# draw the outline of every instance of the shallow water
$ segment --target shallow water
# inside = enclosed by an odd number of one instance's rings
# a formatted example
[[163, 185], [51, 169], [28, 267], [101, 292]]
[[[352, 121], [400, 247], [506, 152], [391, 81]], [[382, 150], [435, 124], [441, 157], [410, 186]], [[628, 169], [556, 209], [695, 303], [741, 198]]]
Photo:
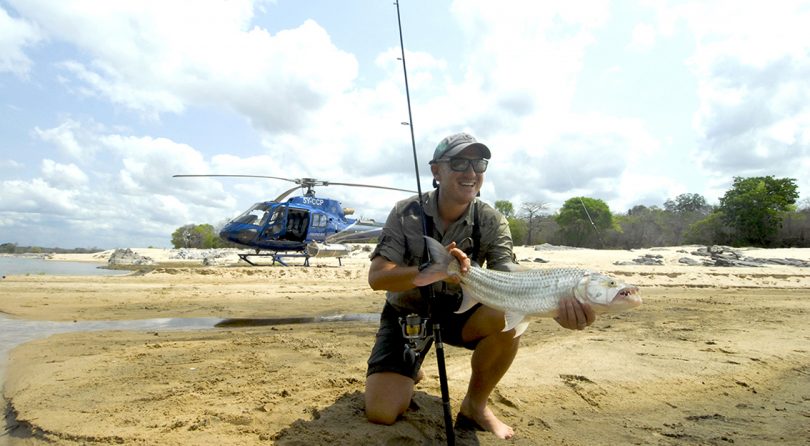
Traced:
[[3, 380], [8, 353], [16, 346], [30, 341], [61, 333], [87, 331], [110, 330], [131, 330], [135, 331], [197, 329], [211, 329], [223, 319], [219, 318], [163, 318], [140, 320], [92, 321], [63, 322], [22, 320], [8, 318], [0, 315], [0, 386]]
[[63, 322], [13, 319], [0, 315], [0, 390], [3, 385], [8, 354], [14, 347], [23, 343], [61, 333], [90, 331], [111, 330], [149, 331], [158, 330], [194, 330], [294, 324], [336, 322], [377, 322], [380, 314], [372, 313], [360, 313], [325, 316], [285, 317], [278, 318], [246, 319], [198, 318], [161, 318], [137, 320], [91, 321]]
[[[85, 331], [110, 330], [132, 330], [136, 331], [198, 329], [212, 329], [222, 318], [165, 318], [141, 320], [117, 321], [89, 321], [67, 322], [20, 320], [5, 317], [0, 314], [0, 391], [4, 386], [8, 353], [16, 346], [33, 340], [61, 333]], [[5, 434], [18, 427], [13, 415], [9, 410], [9, 402], [5, 401], [4, 394], [0, 392], [0, 402], [4, 403], [6, 413], [5, 422], [5, 432], [0, 434], [0, 445], [6, 444], [7, 440]]]
[[248, 327], [297, 324], [333, 322], [362, 322], [375, 323], [379, 321], [380, 317], [380, 313], [352, 313], [348, 314], [341, 314], [326, 316], [312, 316], [290, 317], [268, 318], [237, 318], [225, 319], [214, 325], [219, 328], [238, 327]]
[[140, 320], [92, 321], [64, 322], [21, 320], [9, 318], [0, 314], [0, 402], [5, 408], [5, 430], [0, 432], [0, 445], [6, 445], [11, 431], [21, 428], [8, 400], [6, 401], [2, 391], [9, 352], [15, 347], [26, 342], [60, 333], [108, 330], [126, 330], [137, 331], [196, 330], [310, 323], [359, 322], [377, 322], [380, 316], [376, 313], [354, 313], [325, 316], [312, 316], [269, 318], [240, 318], [234, 319], [208, 318], [161, 318]]
[[0, 276], [11, 275], [95, 275], [122, 275], [129, 274], [130, 271], [99, 268], [105, 264], [86, 262], [57, 261], [23, 256], [0, 256]]

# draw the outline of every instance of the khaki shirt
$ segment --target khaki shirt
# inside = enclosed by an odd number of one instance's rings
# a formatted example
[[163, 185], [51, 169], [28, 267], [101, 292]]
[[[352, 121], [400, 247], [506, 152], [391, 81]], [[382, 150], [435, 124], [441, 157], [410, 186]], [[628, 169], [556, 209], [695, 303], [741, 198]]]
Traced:
[[[423, 230], [418, 195], [397, 203], [389, 214], [375, 250], [370, 255], [371, 260], [379, 255], [400, 266], [413, 266], [421, 264], [424, 247]], [[511, 270], [514, 263], [511, 234], [506, 218], [496, 210], [479, 199], [474, 199], [474, 205], [478, 207], [478, 216], [480, 227], [480, 244], [478, 258], [472, 260], [491, 269]], [[445, 246], [454, 241], [461, 250], [470, 255], [473, 247], [472, 236], [474, 218], [472, 205], [468, 208], [467, 213], [444, 229], [438, 214], [437, 201], [437, 189], [424, 194], [425, 214], [434, 221], [434, 233], [431, 235]], [[399, 310], [425, 313], [426, 307], [418, 288], [406, 291], [386, 293], [387, 301]], [[436, 293], [455, 294], [460, 293], [460, 286], [437, 281], [433, 286]]]

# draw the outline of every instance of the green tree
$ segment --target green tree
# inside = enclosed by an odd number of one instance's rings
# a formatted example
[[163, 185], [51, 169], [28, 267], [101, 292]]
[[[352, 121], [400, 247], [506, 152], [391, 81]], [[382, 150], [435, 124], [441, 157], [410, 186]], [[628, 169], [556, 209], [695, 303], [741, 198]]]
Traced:
[[225, 242], [219, 238], [217, 233], [212, 225], [208, 224], [188, 224], [176, 229], [173, 233], [171, 242], [174, 248], [192, 248], [205, 249], [226, 247], [232, 245]]
[[508, 219], [514, 217], [514, 209], [513, 205], [510, 201], [504, 200], [496, 200], [494, 206], [495, 208]]
[[526, 242], [527, 224], [524, 220], [516, 218], [507, 218], [514, 246], [515, 245], [524, 245]]
[[667, 224], [667, 212], [655, 206], [647, 207], [640, 204], [628, 211], [626, 216], [620, 215], [614, 216], [614, 221], [622, 229], [616, 234], [615, 244], [625, 249], [659, 246], [664, 246], [672, 244], [673, 236]]
[[733, 230], [726, 225], [724, 221], [724, 216], [722, 211], [717, 211], [710, 214], [704, 218], [693, 223], [684, 231], [683, 239], [685, 243], [708, 245], [720, 244], [724, 245], [732, 243]]
[[17, 244], [15, 243], [4, 243], [0, 245], [0, 253], [10, 254], [14, 254], [16, 252], [17, 248]]
[[774, 242], [774, 246], [795, 247], [810, 247], [810, 208], [803, 208], [795, 212], [785, 213], [782, 225]]
[[515, 213], [513, 204], [507, 200], [496, 200], [494, 206], [501, 214], [505, 216], [508, 222], [514, 245], [519, 245], [525, 243], [526, 231], [526, 223], [519, 219], [515, 218]]
[[598, 247], [602, 245], [600, 231], [605, 231], [614, 227], [613, 216], [607, 204], [603, 200], [584, 197], [575, 197], [566, 201], [557, 216], [556, 221], [560, 227], [560, 233], [563, 243], [573, 246], [586, 247]]
[[784, 213], [794, 211], [794, 205], [798, 197], [797, 187], [794, 179], [790, 178], [777, 179], [772, 176], [764, 177], [734, 177], [732, 188], [726, 192], [724, 196], [720, 198], [720, 209], [723, 213], [725, 223], [734, 229], [737, 237], [733, 244], [738, 245], [747, 244], [766, 247], [772, 244], [784, 217]]
[[699, 194], [690, 193], [686, 193], [677, 196], [675, 199], [668, 199], [664, 204], [664, 208], [667, 213], [664, 217], [665, 221], [665, 226], [671, 235], [671, 241], [668, 243], [674, 245], [681, 245], [686, 237], [686, 233], [692, 225], [706, 218], [713, 210], [713, 206], [708, 204], [703, 196]]
[[187, 248], [191, 247], [192, 241], [192, 235], [194, 230], [195, 224], [187, 224], [176, 229], [172, 234], [171, 242], [173, 247], [176, 249], [181, 248]]
[[677, 196], [674, 200], [668, 199], [664, 204], [664, 209], [667, 211], [678, 214], [686, 214], [697, 213], [706, 216], [711, 210], [711, 206], [707, 204], [706, 200], [702, 195], [693, 193], [685, 193]]
[[195, 229], [200, 235], [202, 245], [201, 247], [205, 249], [213, 248], [217, 248], [221, 246], [219, 242], [220, 239], [215, 231], [213, 226], [209, 224], [200, 224]]

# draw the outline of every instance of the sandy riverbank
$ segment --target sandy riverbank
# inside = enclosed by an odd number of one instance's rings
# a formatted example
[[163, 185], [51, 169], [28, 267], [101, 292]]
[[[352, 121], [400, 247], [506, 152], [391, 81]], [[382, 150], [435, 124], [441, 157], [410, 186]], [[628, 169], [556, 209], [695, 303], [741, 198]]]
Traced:
[[[692, 267], [678, 262], [697, 247], [627, 251], [608, 251], [518, 248], [517, 257], [533, 267], [582, 266], [607, 272], [642, 287], [645, 305], [631, 313], [601, 318], [585, 332], [570, 332], [545, 319], [534, 322], [522, 339], [518, 358], [492, 398], [493, 409], [518, 432], [511, 442], [502, 442], [485, 433], [460, 432], [459, 444], [808, 444], [810, 429], [810, 268], [771, 265], [759, 268]], [[365, 363], [376, 327], [366, 321], [186, 331], [65, 333], [22, 345], [11, 352], [4, 391], [13, 411], [12, 430], [3, 437], [13, 444], [225, 444], [442, 444], [444, 434], [434, 356], [425, 361], [428, 378], [419, 385], [413, 408], [391, 428], [368, 424], [361, 413]], [[313, 259], [311, 268], [221, 266], [208, 267], [172, 262], [170, 250], [134, 250], [170, 266], [158, 266], [123, 277], [9, 276], [0, 283], [0, 311], [13, 318], [55, 320], [115, 320], [171, 317], [268, 318], [378, 312], [384, 296], [366, 287], [367, 260], [361, 251], [338, 266], [336, 259]], [[452, 405], [457, 410], [468, 378], [469, 352], [448, 347], [447, 359]], [[810, 250], [746, 250], [751, 257], [810, 259]], [[614, 265], [646, 254], [661, 255], [662, 265]], [[61, 260], [104, 261], [92, 255], [60, 255]]]

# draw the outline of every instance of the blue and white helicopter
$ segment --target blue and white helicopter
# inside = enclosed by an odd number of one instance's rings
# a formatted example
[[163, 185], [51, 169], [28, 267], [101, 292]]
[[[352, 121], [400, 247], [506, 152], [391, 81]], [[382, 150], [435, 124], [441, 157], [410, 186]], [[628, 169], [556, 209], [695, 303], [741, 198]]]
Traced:
[[[379, 235], [383, 224], [370, 220], [347, 218], [355, 212], [350, 208], [343, 208], [339, 201], [315, 196], [314, 187], [327, 186], [347, 186], [373, 188], [415, 193], [411, 190], [382, 186], [326, 181], [309, 178], [291, 179], [273, 176], [204, 174], [200, 175], [174, 175], [174, 177], [233, 177], [275, 179], [296, 183], [295, 187], [289, 189], [271, 201], [260, 202], [229, 222], [220, 230], [219, 235], [223, 240], [254, 249], [256, 253], [243, 253], [238, 256], [250, 265], [257, 265], [248, 257], [270, 257], [274, 264], [278, 262], [286, 267], [285, 257], [304, 257], [304, 266], [309, 266], [309, 259], [315, 257], [336, 257], [342, 266], [341, 258], [349, 254], [350, 248], [343, 243], [370, 241]], [[303, 196], [296, 196], [282, 201], [298, 189], [306, 189]]]

